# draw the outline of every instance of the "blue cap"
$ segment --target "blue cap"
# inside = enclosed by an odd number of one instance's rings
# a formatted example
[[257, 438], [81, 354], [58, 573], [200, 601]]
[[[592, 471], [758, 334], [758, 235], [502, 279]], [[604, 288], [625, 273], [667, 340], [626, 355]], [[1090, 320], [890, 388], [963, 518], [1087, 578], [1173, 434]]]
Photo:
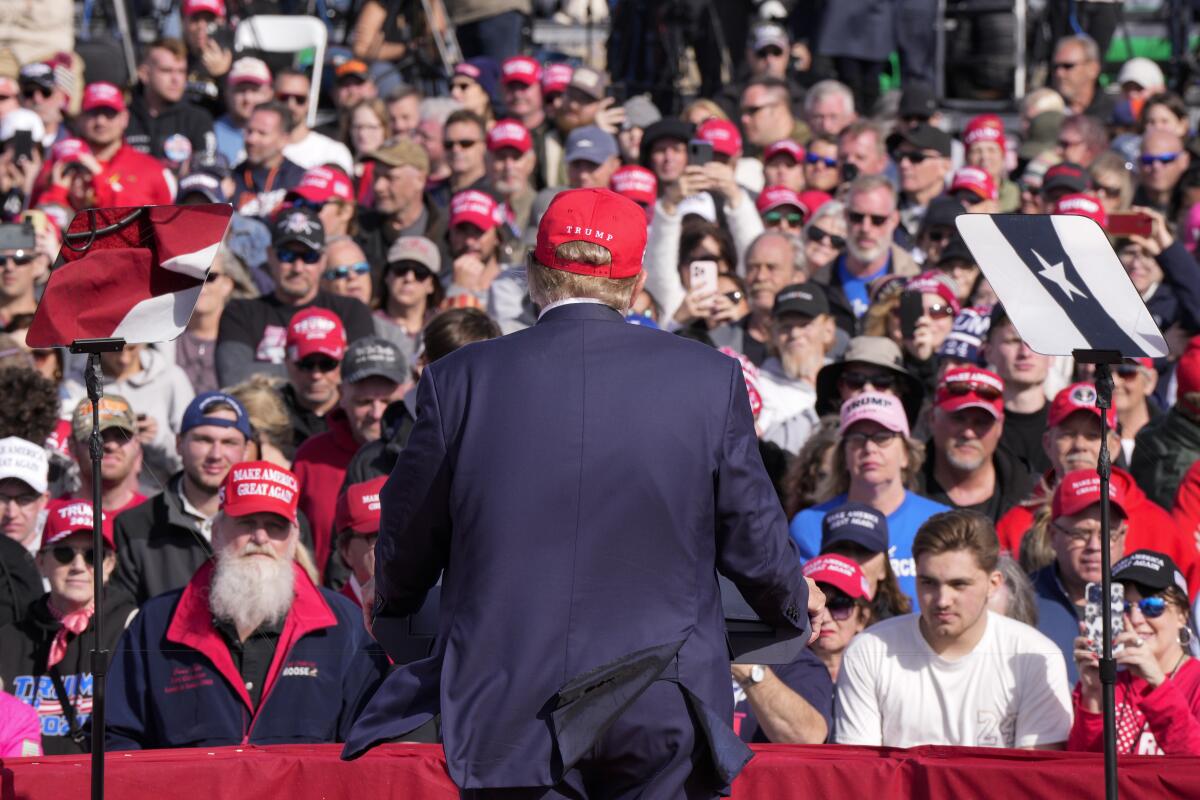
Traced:
[[887, 519], [881, 512], [865, 504], [849, 502], [827, 513], [822, 521], [822, 530], [821, 553], [826, 552], [835, 545], [841, 543], [851, 543], [859, 546], [872, 553], [885, 553], [889, 550]]
[[[183, 415], [179, 433], [183, 434], [195, 427], [207, 425], [237, 429], [248, 439], [252, 438], [252, 430], [248, 415], [243, 405], [235, 397], [220, 391], [209, 391], [198, 395], [189, 403]], [[232, 420], [222, 417], [207, 416], [206, 412], [216, 404], [226, 405], [235, 412], [236, 418]]]
[[565, 145], [565, 161], [569, 163], [579, 160], [584, 160], [599, 164], [603, 163], [607, 158], [618, 156], [618, 147], [616, 139], [610, 134], [596, 126], [585, 126], [574, 130], [568, 135]]
[[991, 323], [991, 310], [985, 307], [969, 307], [961, 310], [955, 319], [952, 330], [937, 350], [937, 357], [954, 359], [967, 362], [979, 366], [985, 366], [982, 350], [982, 341], [986, 336]]

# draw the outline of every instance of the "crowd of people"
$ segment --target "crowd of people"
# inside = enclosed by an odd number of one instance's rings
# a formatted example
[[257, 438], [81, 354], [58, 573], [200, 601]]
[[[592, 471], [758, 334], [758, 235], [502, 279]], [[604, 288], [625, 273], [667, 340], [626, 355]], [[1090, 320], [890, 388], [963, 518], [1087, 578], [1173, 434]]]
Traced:
[[[1200, 651], [1195, 613], [1200, 576], [1200, 168], [1190, 112], [1152, 60], [1133, 57], [1105, 84], [1097, 42], [1077, 32], [1055, 42], [1048, 84], [1021, 97], [1015, 124], [988, 113], [953, 123], [930, 86], [916, 81], [867, 108], [862, 74], [813, 79], [806, 47], [773, 21], [750, 24], [741, 72], [708, 96], [660, 109], [648, 96], [619, 97], [603, 68], [535, 57], [519, 38], [528, 3], [446, 3], [466, 59], [452, 66], [443, 93], [403, 83], [396, 69], [413, 39], [391, 4], [368, 0], [344, 52], [333, 49], [321, 87], [303, 64], [233, 47], [219, 35], [238, 20], [223, 0], [183, 0], [178, 32], [144, 44], [131, 86], [89, 79], [71, 52], [45, 53], [0, 76], [0, 428], [0, 755], [86, 752], [94, 685], [89, 650], [108, 649], [108, 745], [114, 749], [340, 741], [389, 669], [389, 657], [364, 629], [359, 607], [369, 604], [383, 485], [416, 420], [415, 393], [423, 368], [475, 342], [521, 333], [540, 318], [525, 281], [540, 219], [558, 191], [609, 187], [646, 214], [645, 283], [625, 319], [740, 360], [764, 463], [804, 566], [828, 599], [813, 642], [792, 665], [733, 665], [734, 729], [748, 742], [1101, 749], [1098, 645], [1084, 624], [1088, 585], [1101, 581], [1099, 462], [1102, 414], [1110, 431], [1113, 579], [1125, 588], [1117, 689], [1120, 753], [1200, 754]], [[174, 343], [129, 346], [101, 358], [104, 639], [94, 634], [90, 404], [79, 359], [60, 349], [29, 349], [24, 339], [71, 217], [82, 208], [227, 202], [235, 213], [184, 334]], [[954, 226], [959, 214], [1081, 214], [1105, 229], [1133, 285], [1170, 343], [1170, 356], [1117, 364], [1112, 409], [1100, 408], [1090, 366], [1030, 350]], [[1110, 220], [1133, 218], [1145, 227], [1110, 232]], [[435, 723], [415, 738], [438, 741]]]

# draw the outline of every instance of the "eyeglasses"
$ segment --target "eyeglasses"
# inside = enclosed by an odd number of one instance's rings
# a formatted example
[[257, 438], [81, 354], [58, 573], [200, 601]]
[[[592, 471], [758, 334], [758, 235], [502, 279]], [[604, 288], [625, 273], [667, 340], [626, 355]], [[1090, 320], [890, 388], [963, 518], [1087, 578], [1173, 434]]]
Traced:
[[22, 90], [21, 95], [27, 100], [32, 100], [37, 97], [48, 98], [52, 95], [53, 90], [38, 86], [32, 86]]
[[206, 283], [213, 283], [224, 277], [224, 273], [211, 271], [205, 276]]
[[753, 117], [763, 110], [770, 107], [778, 104], [778, 100], [777, 102], [766, 103], [755, 106], [743, 106], [740, 110], [742, 116], [747, 117]]
[[280, 102], [291, 105], [305, 105], [308, 101], [308, 96], [304, 94], [296, 94], [276, 93], [276, 99]]
[[951, 230], [947, 228], [930, 228], [924, 234], [934, 243], [943, 243], [949, 240], [953, 234]]
[[[1100, 528], [1085, 530], [1069, 529], [1062, 526], [1055, 522], [1050, 523], [1057, 530], [1068, 537], [1073, 544], [1081, 545], [1086, 544], [1094, 537], [1100, 538]], [[1126, 534], [1126, 526], [1122, 524], [1110, 530], [1110, 542], [1116, 542]]]
[[1132, 610], [1134, 606], [1138, 607], [1144, 617], [1150, 619], [1159, 617], [1166, 611], [1167, 605], [1167, 600], [1160, 596], [1152, 596], [1143, 598], [1135, 603], [1130, 601], [1124, 601], [1124, 613], [1129, 614]]
[[461, 149], [469, 149], [479, 144], [481, 140], [452, 140], [446, 139], [443, 144], [446, 150]]
[[62, 565], [68, 565], [73, 563], [77, 555], [82, 555], [85, 563], [89, 567], [94, 566], [94, 548], [79, 549], [64, 545], [59, 545], [49, 549], [49, 552], [56, 561]]
[[0, 509], [14, 502], [21, 507], [28, 507], [37, 501], [42, 495], [35, 493], [25, 493], [18, 495], [0, 495]]
[[310, 357], [302, 360], [296, 363], [297, 368], [304, 372], [310, 373], [315, 371], [319, 371], [323, 373], [329, 373], [337, 369], [340, 364], [337, 360], [327, 357]]
[[1082, 62], [1054, 62], [1052, 65], [1052, 71], [1069, 71], [1079, 66]]
[[847, 212], [847, 217], [851, 225], [862, 225], [868, 218], [874, 227], [882, 227], [888, 220], [891, 215], [866, 214], [851, 210]]
[[724, 293], [724, 296], [729, 299], [731, 303], [737, 304], [744, 298], [744, 294], [739, 290]]
[[6, 263], [11, 262], [16, 266], [21, 267], [26, 266], [32, 263], [36, 257], [36, 254], [22, 252], [15, 254], [8, 254], [0, 257], [0, 263]]
[[935, 303], [924, 310], [924, 314], [928, 316], [932, 319], [941, 319], [954, 317], [956, 313], [951, 305], [941, 303]]
[[784, 55], [784, 50], [776, 46], [768, 46], [756, 51], [756, 56], [760, 58], [774, 57], [777, 58]]
[[963, 380], [945, 383], [941, 386], [947, 393], [953, 396], [960, 396], [973, 393], [985, 400], [994, 401], [1002, 397], [1002, 392], [994, 386], [990, 384], [973, 380]]
[[815, 243], [820, 243], [825, 242], [834, 249], [840, 250], [844, 248], [846, 244], [846, 238], [829, 233], [817, 227], [813, 226], [808, 229], [806, 235], [809, 240]]
[[908, 150], [897, 153], [896, 158], [897, 162], [902, 162], [906, 160], [915, 165], [923, 164], [927, 159], [941, 157], [939, 155], [912, 150]]
[[838, 163], [836, 158], [823, 157], [812, 153], [805, 154], [805, 163], [813, 165], [821, 165], [827, 168], [836, 168]]
[[799, 227], [803, 222], [803, 215], [799, 213], [785, 213], [777, 211], [770, 211], [763, 214], [763, 221], [767, 224], [778, 224], [782, 222], [786, 222], [795, 227]]
[[411, 261], [400, 261], [388, 265], [388, 274], [401, 278], [411, 273], [417, 281], [422, 281], [428, 278], [432, 277], [433, 273], [425, 265]]
[[1057, 143], [1058, 147], [1065, 150], [1083, 143], [1082, 140], [1078, 141], [1073, 141], [1063, 140], [1059, 139]]
[[360, 276], [370, 273], [370, 265], [366, 262], [356, 262], [348, 265], [342, 265], [326, 269], [323, 274], [324, 280], [329, 281], [348, 278], [352, 276]]
[[1095, 188], [1096, 192], [1111, 199], [1117, 199], [1121, 196], [1122, 187], [1118, 186], [1112, 186], [1096, 183]]
[[847, 388], [856, 391], [861, 390], [868, 386], [881, 391], [888, 391], [897, 385], [898, 377], [889, 373], [872, 374], [853, 371], [848, 371], [841, 374], [839, 381]]
[[846, 597], [835, 597], [827, 600], [825, 608], [829, 611], [831, 617], [836, 621], [845, 621], [853, 614], [856, 604], [852, 598]]
[[1143, 154], [1140, 158], [1140, 163], [1144, 166], [1148, 167], [1156, 164], [1165, 165], [1173, 163], [1181, 154], [1180, 152], [1171, 152], [1173, 153], [1151, 154]]
[[882, 430], [870, 434], [859, 432], [854, 432], [843, 435], [843, 442], [854, 448], [864, 448], [868, 440], [879, 448], [887, 447], [899, 434], [897, 432], [888, 430]]
[[300, 260], [307, 264], [315, 264], [321, 259], [321, 252], [307, 247], [302, 253], [294, 250], [282, 248], [276, 250], [277, 259], [282, 263], [291, 263], [295, 261]]

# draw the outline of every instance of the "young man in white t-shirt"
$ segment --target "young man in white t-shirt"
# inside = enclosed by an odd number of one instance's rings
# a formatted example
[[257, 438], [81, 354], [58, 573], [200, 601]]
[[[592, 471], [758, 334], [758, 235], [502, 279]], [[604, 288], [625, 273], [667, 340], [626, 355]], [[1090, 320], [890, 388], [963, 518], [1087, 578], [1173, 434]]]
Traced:
[[835, 735], [837, 743], [904, 747], [931, 744], [1039, 749], [1063, 749], [1072, 721], [1065, 662], [1060, 649], [1037, 629], [987, 610], [989, 596], [1004, 582], [996, 567], [1000, 548], [991, 522], [975, 512], [957, 510], [933, 515], [920, 528], [913, 542], [920, 613], [896, 617], [876, 624], [856, 637], [845, 653], [837, 684]]

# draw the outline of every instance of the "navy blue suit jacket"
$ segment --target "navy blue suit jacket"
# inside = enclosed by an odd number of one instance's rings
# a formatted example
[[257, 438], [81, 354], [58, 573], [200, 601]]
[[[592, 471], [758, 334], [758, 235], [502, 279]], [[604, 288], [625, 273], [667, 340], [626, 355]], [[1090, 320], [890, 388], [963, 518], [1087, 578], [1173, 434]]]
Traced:
[[425, 369], [418, 387], [418, 420], [383, 491], [376, 583], [383, 614], [412, 614], [442, 575], [439, 633], [435, 656], [398, 669], [385, 682], [347, 740], [346, 757], [412, 730], [438, 712], [450, 775], [463, 788], [553, 785], [586, 751], [605, 726], [659, 676], [677, 677], [709, 742], [721, 777], [731, 779], [751, 755], [733, 733], [729, 662], [716, 570], [732, 579], [762, 618], [799, 636], [807, 630], [807, 590], [783, 512], [761, 460], [739, 363], [696, 342], [630, 324], [606, 305], [583, 303], [552, 308], [534, 328], [465, 347]]

